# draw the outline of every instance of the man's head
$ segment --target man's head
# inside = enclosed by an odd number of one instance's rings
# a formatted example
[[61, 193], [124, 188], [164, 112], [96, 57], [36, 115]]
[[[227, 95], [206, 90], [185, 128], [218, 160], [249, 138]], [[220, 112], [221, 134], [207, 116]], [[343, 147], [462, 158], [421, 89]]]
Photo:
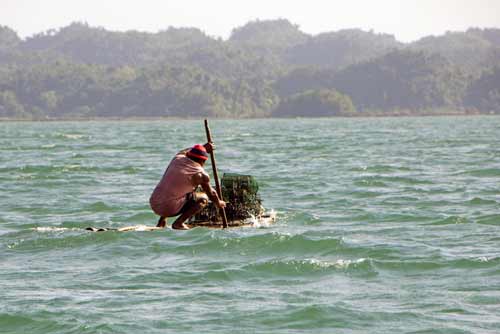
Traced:
[[208, 154], [204, 146], [200, 144], [195, 144], [186, 154], [187, 158], [188, 157], [192, 160], [196, 162], [197, 162], [203, 166], [206, 161], [207, 159], [208, 161]]

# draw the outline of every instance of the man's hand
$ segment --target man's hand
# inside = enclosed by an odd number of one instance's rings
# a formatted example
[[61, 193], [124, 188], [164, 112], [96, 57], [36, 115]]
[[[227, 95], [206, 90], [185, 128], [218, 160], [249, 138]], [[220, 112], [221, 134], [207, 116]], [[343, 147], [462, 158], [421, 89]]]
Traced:
[[221, 200], [219, 200], [217, 206], [220, 208], [225, 208], [226, 206], [226, 202]]
[[214, 144], [210, 142], [209, 142], [205, 144], [204, 145], [204, 146], [208, 154], [212, 153], [215, 149], [215, 144]]

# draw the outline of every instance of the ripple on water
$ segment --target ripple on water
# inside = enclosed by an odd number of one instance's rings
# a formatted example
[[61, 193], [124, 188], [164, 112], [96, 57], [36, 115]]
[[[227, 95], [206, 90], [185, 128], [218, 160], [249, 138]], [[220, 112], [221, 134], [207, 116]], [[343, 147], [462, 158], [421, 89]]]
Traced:
[[462, 172], [458, 174], [461, 175], [468, 175], [481, 178], [483, 177], [487, 178], [494, 177], [500, 177], [500, 168], [483, 168], [485, 169], [480, 169], [465, 171]]
[[328, 275], [334, 272], [339, 271], [346, 272], [352, 275], [357, 275], [365, 277], [375, 276], [377, 272], [368, 260], [361, 258], [362, 259], [349, 260], [339, 259], [335, 261], [327, 261], [315, 259], [305, 259], [301, 260], [287, 259], [277, 259], [250, 264], [244, 267], [245, 276], [262, 277], [271, 277], [275, 278], [286, 277], [293, 277], [302, 278], [319, 275]]
[[500, 214], [492, 214], [490, 215], [484, 215], [477, 218], [476, 219], [476, 223], [480, 224], [491, 225], [500, 225]]
[[428, 225], [448, 225], [461, 224], [465, 224], [472, 223], [472, 221], [466, 217], [460, 216], [451, 216], [449, 217], [443, 218], [427, 224]]
[[45, 333], [58, 332], [62, 333], [77, 329], [78, 326], [65, 324], [58, 320], [56, 315], [51, 316], [51, 314], [47, 312], [35, 312], [35, 314], [23, 315], [16, 314], [0, 313], [0, 322], [2, 325], [2, 330], [6, 333]]

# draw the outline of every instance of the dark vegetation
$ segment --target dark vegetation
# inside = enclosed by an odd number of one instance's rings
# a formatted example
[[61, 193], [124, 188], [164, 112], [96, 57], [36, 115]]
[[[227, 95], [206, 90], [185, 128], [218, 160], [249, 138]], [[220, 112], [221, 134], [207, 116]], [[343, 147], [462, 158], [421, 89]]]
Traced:
[[306, 34], [287, 20], [255, 21], [235, 29], [228, 41], [213, 38], [194, 28], [171, 28], [154, 34], [134, 31], [115, 32], [78, 23], [56, 30], [51, 30], [22, 40], [10, 27], [0, 27], [0, 118], [56, 119], [61, 118], [126, 117], [284, 117], [429, 114], [442, 113], [500, 113], [500, 29], [474, 29], [425, 38], [410, 44], [399, 43], [393, 36], [353, 29], [324, 33], [313, 36]]

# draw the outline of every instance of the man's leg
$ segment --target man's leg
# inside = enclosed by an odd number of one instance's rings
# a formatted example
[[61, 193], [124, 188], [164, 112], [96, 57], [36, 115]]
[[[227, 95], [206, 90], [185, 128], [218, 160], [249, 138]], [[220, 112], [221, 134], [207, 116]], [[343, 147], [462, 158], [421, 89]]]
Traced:
[[167, 218], [165, 217], [160, 217], [160, 219], [159, 219], [157, 224], [156, 227], [159, 227], [164, 228], [166, 225]]
[[180, 216], [176, 219], [172, 225], [172, 229], [190, 229], [184, 222], [199, 212], [205, 207], [207, 206], [208, 202], [208, 196], [203, 193], [195, 193], [193, 200], [188, 202], [182, 212]]

